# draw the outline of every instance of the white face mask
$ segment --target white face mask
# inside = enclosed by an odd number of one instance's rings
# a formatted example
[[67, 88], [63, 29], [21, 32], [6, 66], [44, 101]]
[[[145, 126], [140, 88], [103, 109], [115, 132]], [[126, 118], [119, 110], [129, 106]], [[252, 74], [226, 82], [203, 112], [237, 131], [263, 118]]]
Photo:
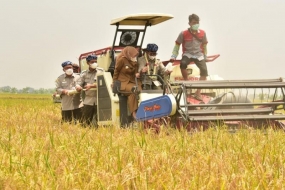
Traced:
[[95, 69], [97, 68], [98, 64], [96, 63], [92, 63], [91, 65], [90, 63], [90, 68]]
[[155, 56], [149, 56], [150, 61], [151, 60], [153, 60], [157, 57]]
[[73, 69], [71, 68], [66, 70], [65, 71], [66, 75], [72, 75], [73, 73]]
[[137, 58], [136, 57], [132, 57], [134, 58], [131, 58], [132, 63], [133, 62], [137, 62]]

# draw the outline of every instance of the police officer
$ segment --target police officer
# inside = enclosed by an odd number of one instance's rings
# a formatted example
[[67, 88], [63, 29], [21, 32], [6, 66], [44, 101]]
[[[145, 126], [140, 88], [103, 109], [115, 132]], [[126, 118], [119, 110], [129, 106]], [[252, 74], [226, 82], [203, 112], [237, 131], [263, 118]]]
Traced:
[[65, 73], [59, 76], [55, 82], [56, 86], [56, 90], [58, 94], [60, 94], [62, 98], [61, 102], [62, 106], [62, 121], [65, 122], [70, 122], [73, 120], [79, 120], [81, 117], [81, 110], [79, 107], [80, 103], [80, 94], [76, 92], [75, 88], [78, 81], [79, 81], [80, 77], [79, 75], [75, 75], [73, 72], [72, 62], [68, 61], [62, 63], [63, 70]]
[[95, 55], [89, 55], [86, 59], [86, 61], [89, 66], [88, 70], [82, 72], [82, 73], [75, 89], [79, 91], [84, 90], [85, 92], [85, 98], [83, 102], [84, 106], [83, 105], [82, 116], [82, 120], [83, 124], [87, 124], [88, 125], [92, 124], [93, 117], [97, 115], [97, 81], [96, 83], [98, 73], [103, 72], [103, 70], [99, 68], [97, 68], [97, 56]]

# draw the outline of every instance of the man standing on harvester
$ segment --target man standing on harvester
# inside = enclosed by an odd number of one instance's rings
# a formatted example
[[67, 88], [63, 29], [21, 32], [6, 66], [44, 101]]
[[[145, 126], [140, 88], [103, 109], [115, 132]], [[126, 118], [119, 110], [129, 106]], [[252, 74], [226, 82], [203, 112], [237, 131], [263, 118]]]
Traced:
[[[184, 80], [188, 80], [188, 74], [187, 69], [186, 69], [188, 64], [193, 61], [197, 66], [200, 70], [200, 80], [205, 80], [208, 75], [207, 66], [206, 64], [207, 46], [208, 41], [206, 35], [205, 31], [199, 29], [199, 17], [195, 14], [193, 14], [189, 16], [189, 22], [190, 28], [181, 32], [178, 37], [175, 43], [175, 44], [170, 61], [173, 62], [176, 58], [178, 55], [180, 46], [182, 43], [182, 53], [183, 51], [182, 58], [180, 64], [181, 73], [184, 79]], [[194, 95], [193, 97], [197, 99], [202, 101], [201, 92], [200, 94], [201, 89], [198, 89]]]

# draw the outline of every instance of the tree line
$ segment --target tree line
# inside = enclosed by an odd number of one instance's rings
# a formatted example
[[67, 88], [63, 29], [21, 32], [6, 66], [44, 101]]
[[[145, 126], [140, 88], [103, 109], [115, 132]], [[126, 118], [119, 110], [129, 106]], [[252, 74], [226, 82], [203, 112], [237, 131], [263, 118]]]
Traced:
[[6, 86], [2, 86], [4, 87], [0, 87], [0, 93], [12, 93], [16, 94], [20, 93], [27, 94], [53, 94], [55, 92], [55, 88], [51, 88], [47, 89], [43, 88], [36, 89], [31, 87], [27, 87], [20, 89], [14, 87]]

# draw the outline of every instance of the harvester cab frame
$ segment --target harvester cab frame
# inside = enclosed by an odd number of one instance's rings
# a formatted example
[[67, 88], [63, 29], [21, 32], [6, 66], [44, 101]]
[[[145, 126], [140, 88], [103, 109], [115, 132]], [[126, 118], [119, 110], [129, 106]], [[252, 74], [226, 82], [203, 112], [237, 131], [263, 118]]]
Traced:
[[[116, 25], [116, 29], [112, 46], [111, 53], [111, 57], [112, 61], [110, 66], [108, 70], [110, 72], [113, 74], [115, 67], [115, 49], [128, 46], [132, 46], [138, 49], [139, 53], [139, 57], [141, 54], [142, 46], [147, 28], [165, 21], [172, 18], [172, 16], [171, 15], [159, 14], [140, 14], [136, 15], [131, 15], [115, 19], [111, 21], [111, 25]], [[133, 26], [130, 28], [122, 28], [122, 26]], [[120, 36], [119, 40], [118, 41], [118, 36]], [[140, 27], [141, 28], [136, 28], [136, 27]], [[135, 26], [135, 28], [132, 27]]]
[[112, 76], [115, 68], [115, 64], [116, 56], [127, 46], [134, 46], [141, 54], [141, 48], [143, 44], [146, 31], [148, 27], [156, 25], [173, 18], [171, 14], [146, 13], [144, 14], [135, 14], [129, 15], [111, 20], [110, 25], [116, 26], [115, 34], [113, 39], [112, 46], [105, 48], [85, 53], [81, 54], [79, 58], [80, 71], [88, 69], [85, 59], [88, 55], [94, 55], [98, 56], [98, 66], [109, 72], [110, 72]]

